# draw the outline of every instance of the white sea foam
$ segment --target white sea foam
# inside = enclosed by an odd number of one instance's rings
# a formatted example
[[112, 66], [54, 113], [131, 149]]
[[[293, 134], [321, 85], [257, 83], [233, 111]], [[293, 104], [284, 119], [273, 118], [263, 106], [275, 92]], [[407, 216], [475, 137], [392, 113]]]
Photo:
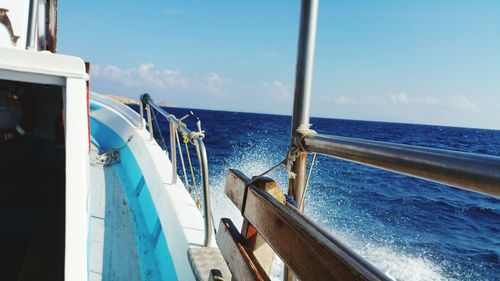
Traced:
[[[443, 267], [426, 258], [426, 255], [417, 253], [409, 254], [398, 248], [390, 242], [380, 244], [376, 244], [365, 242], [362, 238], [352, 233], [347, 229], [330, 229], [330, 232], [337, 238], [389, 276], [394, 280], [420, 281], [421, 280], [432, 281], [451, 280], [445, 276]], [[228, 167], [239, 169], [249, 176], [259, 174], [275, 164], [281, 156], [277, 155], [273, 156], [269, 149], [268, 148], [252, 149], [251, 152], [234, 155], [231, 159], [227, 159]], [[216, 171], [215, 177], [211, 178], [211, 195], [213, 202], [213, 211], [215, 223], [218, 223], [222, 217], [229, 217], [237, 227], [241, 226], [242, 218], [239, 211], [225, 195], [223, 191], [227, 170]], [[272, 270], [272, 281], [282, 280], [283, 264], [278, 257], [274, 262]], [[315, 211], [309, 214], [315, 222], [323, 220], [319, 212]], [[278, 179], [282, 184], [285, 180], [284, 175], [280, 173], [275, 173], [270, 176]], [[332, 206], [322, 206], [328, 208], [332, 208]]]
[[349, 246], [356, 252], [374, 265], [394, 280], [406, 280], [410, 281], [429, 280], [438, 281], [450, 279], [444, 278], [444, 273], [442, 268], [423, 256], [405, 254], [389, 245], [377, 245], [364, 242], [348, 233], [337, 230], [332, 230], [331, 233], [338, 239]]
[[[211, 180], [211, 198], [213, 202], [213, 216], [215, 222], [219, 222], [221, 218], [226, 217], [230, 218], [237, 227], [241, 226], [243, 220], [238, 209], [234, 205], [227, 197], [224, 193], [224, 185], [226, 180], [227, 170], [221, 170]], [[228, 159], [228, 168], [234, 168], [239, 170], [250, 176], [259, 174], [276, 164], [272, 162], [273, 157], [269, 157], [269, 154], [264, 152], [263, 150], [256, 150], [256, 154], [250, 153], [245, 153], [235, 158]]]

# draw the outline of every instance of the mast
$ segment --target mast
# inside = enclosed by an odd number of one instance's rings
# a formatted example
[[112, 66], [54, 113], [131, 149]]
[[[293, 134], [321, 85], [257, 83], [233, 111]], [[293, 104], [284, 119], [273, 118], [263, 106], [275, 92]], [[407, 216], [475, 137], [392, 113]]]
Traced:
[[54, 53], [56, 52], [57, 36], [57, 0], [30, 0], [26, 1], [29, 5], [29, 11], [27, 21], [26, 49], [39, 51], [46, 50]]
[[[291, 147], [300, 147], [300, 134], [296, 131], [300, 126], [309, 128], [310, 112], [309, 114], [313, 70], [314, 54], [316, 39], [317, 16], [319, 0], [302, 0], [300, 26], [299, 32], [297, 62], [296, 67], [295, 89], [291, 130]], [[294, 162], [292, 166], [292, 172], [296, 174], [295, 178], [289, 179], [289, 187], [288, 194], [292, 196], [296, 200], [298, 208], [303, 212], [303, 195], [306, 182], [306, 170], [307, 152], [302, 150], [300, 154]]]
[[[314, 57], [316, 38], [317, 17], [319, 0], [302, 0], [299, 33], [296, 69], [295, 87], [291, 131], [291, 148], [297, 148], [301, 147], [301, 136], [297, 130], [300, 127], [309, 129], [310, 111], [310, 103]], [[292, 196], [296, 200], [298, 209], [303, 212], [304, 206], [303, 201], [306, 182], [307, 152], [300, 148], [300, 153], [292, 165], [291, 169], [295, 176], [289, 180], [289, 185], [288, 194]], [[294, 280], [293, 274], [288, 267], [284, 267], [284, 280], [289, 281]]]
[[48, 13], [47, 12], [48, 19], [47, 17], [48, 24], [47, 45], [47, 50], [48, 50], [53, 53], [56, 53], [57, 41], [57, 9], [58, 1], [56, 0], [49, 0]]

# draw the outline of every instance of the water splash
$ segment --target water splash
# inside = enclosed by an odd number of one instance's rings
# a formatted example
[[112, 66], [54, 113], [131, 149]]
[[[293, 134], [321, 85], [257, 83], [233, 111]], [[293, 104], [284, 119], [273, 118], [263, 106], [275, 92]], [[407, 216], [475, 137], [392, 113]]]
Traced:
[[[329, 218], [325, 218], [325, 214], [333, 212], [340, 216], [345, 214], [337, 210], [335, 205], [327, 206], [328, 202], [322, 202], [319, 197], [309, 199], [317, 200], [311, 209], [305, 211], [313, 220], [327, 227], [334, 236], [395, 280], [406, 280], [413, 281], [428, 280], [432, 281], [453, 280], [447, 276], [443, 265], [438, 264], [429, 258], [430, 253], [410, 253], [400, 248], [392, 241], [371, 241], [355, 230], [344, 227], [333, 227], [334, 223]], [[252, 144], [242, 149], [233, 149], [234, 153], [229, 158], [224, 159], [225, 167], [219, 166], [212, 170], [211, 181], [211, 195], [213, 202], [213, 213], [215, 222], [219, 222], [222, 217], [229, 217], [237, 227], [241, 226], [242, 218], [239, 211], [225, 195], [223, 191], [228, 168], [235, 168], [250, 176], [259, 174], [275, 164], [282, 158], [284, 153], [264, 142], [259, 144]], [[283, 264], [278, 257], [274, 262], [272, 270], [272, 280], [282, 280]], [[270, 174], [282, 187], [286, 187], [286, 174], [285, 170], [274, 171]], [[360, 219], [364, 216], [355, 216], [348, 219]]]
[[[222, 217], [229, 217], [237, 227], [241, 226], [243, 219], [239, 211], [224, 193], [224, 187], [228, 169], [232, 168], [240, 170], [246, 175], [250, 177], [260, 174], [276, 164], [282, 156], [277, 149], [269, 149], [269, 144], [265, 143], [255, 148], [251, 143], [250, 148], [242, 149], [234, 148], [235, 153], [229, 159], [225, 159], [226, 167], [218, 167], [211, 176], [211, 196], [214, 205], [213, 210], [214, 221], [219, 222]], [[285, 180], [286, 176], [284, 171], [274, 171], [267, 175], [275, 179], [281, 179], [280, 185], [282, 188]]]

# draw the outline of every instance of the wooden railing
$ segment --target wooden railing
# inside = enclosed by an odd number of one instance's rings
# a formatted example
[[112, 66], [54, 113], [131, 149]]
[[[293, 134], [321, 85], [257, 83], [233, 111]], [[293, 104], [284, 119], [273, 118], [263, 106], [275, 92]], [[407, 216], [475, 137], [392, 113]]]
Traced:
[[275, 252], [300, 280], [391, 280], [385, 275], [368, 262], [348, 248], [315, 223], [301, 213], [293, 206], [287, 202], [281, 190], [276, 182], [269, 178], [260, 178], [253, 181], [237, 170], [229, 170], [225, 188], [225, 193], [242, 213], [244, 219], [241, 234], [230, 220], [226, 218], [221, 219], [216, 239], [219, 248], [228, 265], [234, 280], [270, 280], [269, 276]]

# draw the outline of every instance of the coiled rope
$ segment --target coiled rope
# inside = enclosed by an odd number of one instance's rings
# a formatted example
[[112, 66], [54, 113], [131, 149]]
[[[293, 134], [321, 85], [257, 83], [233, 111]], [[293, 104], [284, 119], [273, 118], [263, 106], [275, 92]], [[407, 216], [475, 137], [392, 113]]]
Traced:
[[131, 134], [127, 140], [122, 146], [115, 148], [109, 149], [108, 151], [98, 154], [95, 159], [93, 163], [90, 164], [93, 166], [100, 165], [104, 167], [106, 167], [111, 166], [115, 164], [120, 163], [121, 159], [120, 155], [120, 151], [128, 145], [128, 144], [132, 139], [134, 135], [135, 134]]

